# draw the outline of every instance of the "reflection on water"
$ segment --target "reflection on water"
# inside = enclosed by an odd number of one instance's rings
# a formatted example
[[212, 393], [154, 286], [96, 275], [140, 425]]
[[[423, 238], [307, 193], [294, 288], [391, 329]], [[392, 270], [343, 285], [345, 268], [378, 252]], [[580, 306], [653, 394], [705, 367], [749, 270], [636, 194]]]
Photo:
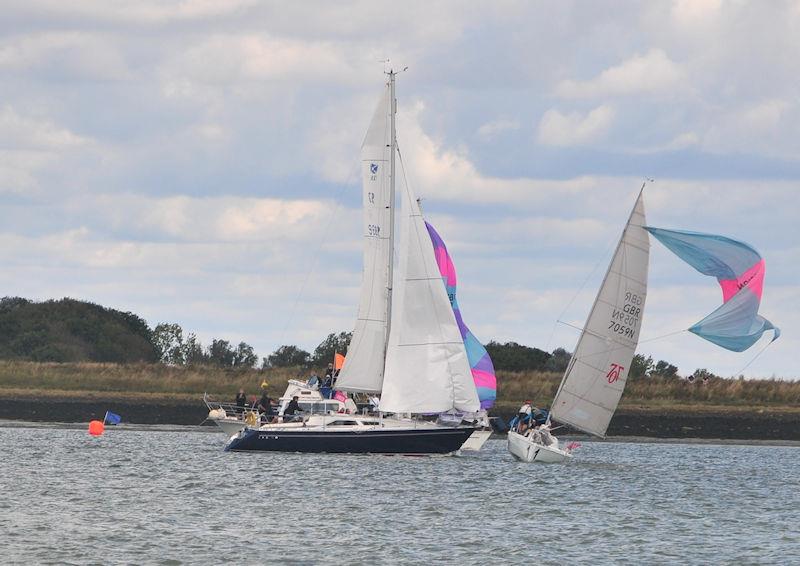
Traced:
[[0, 428], [3, 456], [0, 460], [0, 531], [3, 535], [3, 562], [72, 563], [321, 563], [414, 563], [440, 561], [463, 564], [533, 561], [539, 565], [591, 561], [624, 563], [705, 562], [784, 563], [800, 544], [800, 504], [796, 471], [800, 448], [724, 445], [601, 443], [585, 441], [570, 464], [546, 466], [516, 463], [506, 451], [504, 441], [490, 441], [483, 452], [453, 457], [418, 458], [352, 455], [313, 455], [222, 452], [223, 435], [192, 431], [168, 432], [111, 430], [98, 439], [81, 430], [53, 428]]

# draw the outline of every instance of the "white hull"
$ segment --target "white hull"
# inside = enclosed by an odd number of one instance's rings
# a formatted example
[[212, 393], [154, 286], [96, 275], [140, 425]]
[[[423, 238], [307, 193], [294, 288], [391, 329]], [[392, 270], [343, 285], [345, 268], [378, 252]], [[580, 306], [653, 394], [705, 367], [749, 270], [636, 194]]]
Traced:
[[548, 446], [534, 442], [532, 438], [521, 435], [513, 431], [508, 431], [508, 448], [510, 453], [519, 461], [530, 463], [534, 462], [545, 463], [560, 463], [572, 457], [568, 451], [560, 449], [557, 439], [553, 438], [554, 442]]
[[228, 436], [231, 436], [237, 433], [245, 427], [246, 423], [242, 420], [232, 417], [226, 417], [222, 418], [208, 418], [212, 421]]
[[484, 444], [490, 437], [492, 433], [492, 429], [484, 430], [479, 429], [474, 431], [461, 447], [461, 450], [466, 451], [480, 451]]

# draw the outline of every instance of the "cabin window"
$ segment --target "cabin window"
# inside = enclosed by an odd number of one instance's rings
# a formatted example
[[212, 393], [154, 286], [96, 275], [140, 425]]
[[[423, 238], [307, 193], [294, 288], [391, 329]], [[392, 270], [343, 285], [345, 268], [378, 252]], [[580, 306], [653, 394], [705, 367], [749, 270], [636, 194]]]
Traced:
[[353, 426], [359, 424], [355, 421], [347, 420], [338, 420], [332, 422], [327, 425], [330, 426]]

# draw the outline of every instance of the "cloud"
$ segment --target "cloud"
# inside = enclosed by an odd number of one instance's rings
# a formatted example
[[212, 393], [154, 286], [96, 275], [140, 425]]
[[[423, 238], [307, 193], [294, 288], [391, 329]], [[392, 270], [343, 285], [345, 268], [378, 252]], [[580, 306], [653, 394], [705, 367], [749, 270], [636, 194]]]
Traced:
[[671, 15], [675, 23], [682, 27], [693, 28], [704, 27], [717, 20], [721, 12], [723, 4], [722, 0], [674, 0], [672, 6]]
[[13, 71], [25, 74], [37, 73], [40, 77], [50, 79], [65, 78], [89, 80], [124, 80], [132, 77], [132, 73], [112, 37], [94, 32], [62, 31], [55, 31], [13, 36], [6, 39], [0, 48], [0, 70]]
[[635, 95], [641, 93], [658, 93], [672, 90], [683, 83], [685, 73], [681, 66], [673, 62], [661, 48], [648, 51], [645, 55], [636, 55], [617, 65], [604, 70], [596, 78], [584, 81], [566, 80], [559, 82], [555, 90], [557, 96], [568, 98], [591, 98]]
[[38, 119], [22, 116], [11, 107], [7, 105], [0, 110], [0, 147], [17, 150], [25, 149], [32, 150], [53, 150], [57, 151], [66, 148], [72, 148], [90, 143], [88, 138], [78, 135], [64, 128], [60, 127], [48, 120]]
[[484, 140], [490, 140], [495, 138], [499, 134], [503, 132], [510, 131], [519, 130], [521, 126], [519, 122], [520, 121], [501, 118], [485, 123], [478, 128], [477, 133], [478, 137]]
[[537, 135], [537, 139], [542, 145], [561, 146], [570, 146], [587, 144], [597, 140], [607, 133], [611, 126], [615, 115], [614, 109], [607, 105], [602, 105], [595, 108], [584, 116], [578, 112], [572, 112], [568, 114], [564, 114], [554, 108], [545, 112], [539, 123]]
[[191, 45], [162, 67], [161, 73], [170, 83], [186, 79], [209, 83], [226, 83], [240, 81], [263, 81], [290, 80], [294, 82], [309, 82], [324, 79], [338, 82], [357, 80], [356, 70], [351, 61], [363, 59], [341, 43], [298, 40], [271, 36], [267, 34], [218, 34]]

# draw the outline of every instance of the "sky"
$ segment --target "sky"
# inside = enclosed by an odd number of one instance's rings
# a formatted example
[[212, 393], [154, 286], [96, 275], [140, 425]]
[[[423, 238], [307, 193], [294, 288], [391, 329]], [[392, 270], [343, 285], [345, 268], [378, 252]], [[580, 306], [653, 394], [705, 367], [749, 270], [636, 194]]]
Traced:
[[4, 1], [0, 41], [0, 295], [43, 300], [68, 296], [139, 314], [151, 324], [176, 321], [207, 344], [213, 337], [248, 342], [264, 357], [284, 343], [312, 350], [328, 333], [353, 329], [361, 277], [360, 144], [383, 88], [385, 64], [409, 70], [398, 77], [398, 137], [409, 181], [424, 200], [425, 215], [445, 239], [458, 271], [461, 313], [479, 340], [514, 341], [544, 349], [573, 348], [621, 230], [644, 178], [653, 178], [644, 193], [650, 225], [725, 234], [751, 243], [767, 260], [767, 278], [760, 313], [782, 329], [783, 336], [754, 359], [769, 339], [740, 354], [725, 351], [687, 332], [658, 338], [689, 327], [721, 304], [720, 288], [653, 241], [640, 353], [675, 363], [683, 375], [704, 367], [720, 375], [798, 378], [800, 163], [800, 1], [452, 2], [426, 1], [260, 2], [249, 0], [119, 1]]

